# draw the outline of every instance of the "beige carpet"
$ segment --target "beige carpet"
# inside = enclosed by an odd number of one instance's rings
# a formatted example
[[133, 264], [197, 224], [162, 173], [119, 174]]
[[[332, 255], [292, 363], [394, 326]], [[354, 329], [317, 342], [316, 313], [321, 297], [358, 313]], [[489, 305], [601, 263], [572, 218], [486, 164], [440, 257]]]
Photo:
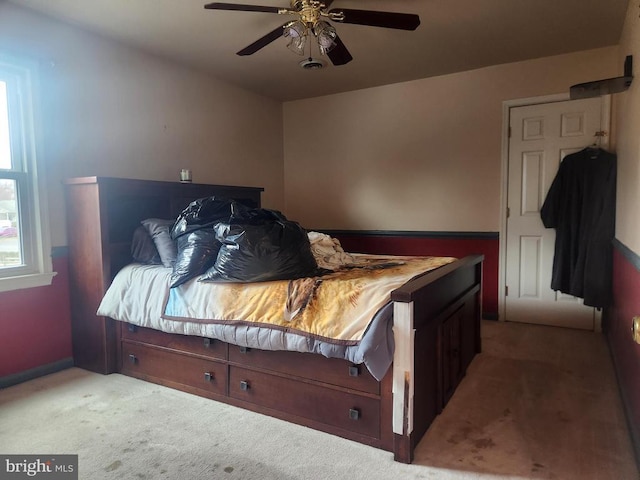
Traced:
[[537, 326], [484, 322], [483, 327], [483, 353], [477, 356], [459, 389], [418, 447], [414, 465], [393, 463], [392, 454], [312, 430], [163, 387], [118, 375], [102, 376], [74, 368], [0, 391], [0, 454], [79, 454], [80, 479], [230, 479], [290, 480], [361, 479], [484, 479], [630, 480], [639, 478], [605, 339], [599, 334]]

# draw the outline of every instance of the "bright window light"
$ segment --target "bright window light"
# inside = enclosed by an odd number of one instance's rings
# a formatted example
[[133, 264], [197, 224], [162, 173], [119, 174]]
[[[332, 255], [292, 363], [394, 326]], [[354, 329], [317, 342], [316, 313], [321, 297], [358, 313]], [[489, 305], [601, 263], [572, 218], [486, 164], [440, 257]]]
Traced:
[[39, 162], [40, 151], [36, 127], [37, 103], [37, 63], [6, 56], [0, 50], [0, 292], [46, 285], [50, 284], [53, 276], [46, 199], [43, 165]]
[[0, 81], [0, 169], [11, 169], [11, 155], [9, 131], [9, 117], [7, 97], [7, 86], [5, 82]]

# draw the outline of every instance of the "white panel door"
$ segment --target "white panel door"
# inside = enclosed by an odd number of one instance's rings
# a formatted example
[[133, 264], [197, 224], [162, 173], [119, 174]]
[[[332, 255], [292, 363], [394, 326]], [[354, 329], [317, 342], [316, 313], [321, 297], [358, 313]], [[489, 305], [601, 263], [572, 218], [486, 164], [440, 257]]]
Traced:
[[601, 130], [602, 102], [601, 98], [596, 98], [511, 108], [508, 171], [508, 191], [507, 200], [508, 212], [506, 242], [506, 282], [505, 313], [507, 321], [542, 324], [592, 330], [597, 328], [595, 308], [584, 306], [581, 299], [553, 291], [550, 287], [554, 252], [555, 230], [545, 228], [540, 217], [540, 210], [548, 190], [564, 157], [594, 143], [596, 138], [595, 133]]

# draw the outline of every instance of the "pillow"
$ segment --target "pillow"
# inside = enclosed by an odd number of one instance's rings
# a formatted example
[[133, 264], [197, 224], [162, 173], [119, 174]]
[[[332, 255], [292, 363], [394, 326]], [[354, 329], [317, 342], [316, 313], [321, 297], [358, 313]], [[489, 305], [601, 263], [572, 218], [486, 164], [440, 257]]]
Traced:
[[131, 247], [131, 254], [133, 259], [137, 262], [148, 264], [161, 264], [162, 262], [158, 251], [152, 238], [144, 226], [141, 225], [134, 230]]
[[176, 242], [170, 237], [170, 230], [174, 223], [174, 220], [170, 220], [151, 218], [141, 222], [151, 237], [155, 245], [161, 260], [162, 265], [166, 267], [172, 267], [176, 260], [177, 254], [177, 247]]

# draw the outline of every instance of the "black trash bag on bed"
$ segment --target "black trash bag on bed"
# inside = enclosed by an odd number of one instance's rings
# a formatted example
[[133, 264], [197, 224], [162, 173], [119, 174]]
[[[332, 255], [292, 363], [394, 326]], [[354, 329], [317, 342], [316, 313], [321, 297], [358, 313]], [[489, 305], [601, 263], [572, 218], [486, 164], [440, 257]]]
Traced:
[[198, 199], [190, 203], [180, 214], [171, 228], [171, 236], [177, 243], [177, 254], [171, 277], [171, 288], [174, 288], [204, 273], [215, 263], [221, 244], [216, 238], [214, 226], [221, 221], [228, 222], [233, 212], [249, 208], [233, 200], [211, 196]]
[[316, 261], [312, 253], [307, 233], [297, 222], [290, 221], [278, 211], [258, 208], [235, 210], [228, 223], [220, 222], [215, 226], [216, 238], [221, 244], [215, 264], [201, 277], [199, 281], [220, 282], [257, 282], [286, 279], [292, 279], [317, 275], [319, 271]]
[[201, 228], [179, 236], [176, 241], [178, 250], [177, 256], [170, 279], [171, 280], [170, 287], [174, 288], [204, 273], [215, 264], [216, 260], [221, 244], [216, 238], [215, 232], [212, 226]]
[[220, 221], [228, 221], [233, 211], [249, 208], [233, 200], [211, 196], [198, 199], [190, 203], [180, 214], [174, 224], [171, 230], [171, 238], [176, 239], [180, 236], [202, 228], [215, 226]]

